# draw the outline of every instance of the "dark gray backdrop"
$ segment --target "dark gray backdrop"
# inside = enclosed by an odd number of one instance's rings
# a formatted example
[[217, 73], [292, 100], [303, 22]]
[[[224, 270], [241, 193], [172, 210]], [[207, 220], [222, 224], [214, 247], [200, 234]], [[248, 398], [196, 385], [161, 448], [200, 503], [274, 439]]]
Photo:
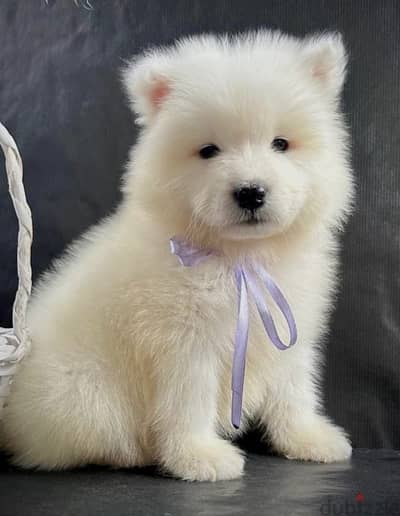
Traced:
[[[127, 153], [137, 134], [118, 80], [118, 70], [124, 59], [150, 45], [168, 43], [178, 36], [205, 31], [239, 31], [262, 26], [281, 29], [298, 35], [326, 29], [341, 30], [350, 51], [350, 69], [344, 96], [344, 104], [353, 137], [353, 159], [358, 185], [357, 211], [350, 223], [343, 241], [342, 285], [327, 347], [326, 394], [328, 412], [350, 431], [355, 446], [400, 448], [400, 355], [399, 256], [400, 188], [399, 163], [400, 41], [400, 2], [393, 0], [208, 0], [92, 0], [92, 10], [71, 0], [0, 0], [0, 119], [17, 139], [25, 164], [25, 183], [34, 218], [35, 236], [33, 251], [34, 278], [38, 276], [72, 239], [111, 210], [119, 199], [118, 185]], [[0, 326], [9, 325], [16, 280], [15, 256], [16, 226], [13, 211], [8, 198], [2, 161], [0, 167]]]

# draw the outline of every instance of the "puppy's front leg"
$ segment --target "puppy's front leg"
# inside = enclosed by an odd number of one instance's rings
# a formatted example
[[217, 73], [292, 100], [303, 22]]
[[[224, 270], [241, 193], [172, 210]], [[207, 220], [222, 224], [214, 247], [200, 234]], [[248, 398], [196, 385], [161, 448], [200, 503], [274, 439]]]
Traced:
[[159, 462], [167, 471], [177, 477], [192, 481], [213, 481], [240, 477], [243, 472], [244, 460], [239, 449], [217, 436], [215, 429], [218, 361], [212, 348], [208, 345], [202, 346], [201, 341], [191, 342], [187, 340], [172, 349], [165, 349], [157, 367], [155, 402], [155, 408], [152, 426]]
[[265, 426], [267, 438], [276, 450], [288, 458], [321, 462], [333, 462], [347, 460], [351, 455], [351, 445], [343, 429], [335, 425], [325, 416], [319, 413], [319, 402], [317, 394], [317, 388], [313, 381], [312, 362], [305, 360], [299, 360], [286, 367], [286, 371], [277, 372], [274, 383], [268, 392], [261, 419]]

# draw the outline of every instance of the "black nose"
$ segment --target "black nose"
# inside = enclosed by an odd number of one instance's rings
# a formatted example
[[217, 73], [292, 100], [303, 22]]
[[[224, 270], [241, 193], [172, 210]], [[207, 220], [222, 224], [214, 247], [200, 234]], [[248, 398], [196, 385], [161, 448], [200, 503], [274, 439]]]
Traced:
[[241, 208], [246, 209], [253, 211], [257, 210], [259, 208], [264, 204], [266, 192], [264, 188], [258, 185], [254, 184], [249, 186], [244, 186], [234, 191], [233, 194], [236, 201]]

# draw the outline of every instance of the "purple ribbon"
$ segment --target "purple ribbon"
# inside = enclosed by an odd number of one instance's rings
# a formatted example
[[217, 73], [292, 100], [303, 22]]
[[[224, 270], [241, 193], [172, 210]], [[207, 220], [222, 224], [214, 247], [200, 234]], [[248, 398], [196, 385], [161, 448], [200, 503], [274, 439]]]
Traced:
[[[265, 330], [273, 345], [279, 350], [284, 351], [294, 345], [297, 339], [297, 329], [293, 314], [287, 301], [282, 292], [267, 271], [260, 265], [252, 264], [251, 268], [244, 265], [236, 265], [235, 270], [235, 275], [238, 294], [238, 314], [235, 338], [232, 372], [232, 403], [231, 420], [234, 427], [239, 429], [242, 410], [243, 391], [249, 327], [249, 308], [248, 299], [250, 293], [253, 298]], [[201, 263], [211, 256], [217, 255], [210, 250], [204, 250], [196, 248], [184, 240], [175, 237], [170, 240], [171, 253], [177, 256], [183, 266], [190, 267]], [[264, 299], [264, 293], [260, 283], [266, 288], [285, 319], [289, 330], [289, 343], [285, 344], [280, 338], [273, 318]]]

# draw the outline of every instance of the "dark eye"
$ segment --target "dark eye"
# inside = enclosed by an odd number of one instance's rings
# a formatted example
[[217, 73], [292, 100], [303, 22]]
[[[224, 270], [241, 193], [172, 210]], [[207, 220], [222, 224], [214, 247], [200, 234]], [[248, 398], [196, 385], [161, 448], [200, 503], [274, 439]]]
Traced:
[[209, 159], [215, 157], [220, 151], [220, 149], [214, 144], [205, 144], [199, 151], [199, 156], [203, 159]]
[[280, 152], [284, 152], [289, 149], [289, 144], [288, 140], [282, 137], [276, 137], [271, 144], [273, 149]]

